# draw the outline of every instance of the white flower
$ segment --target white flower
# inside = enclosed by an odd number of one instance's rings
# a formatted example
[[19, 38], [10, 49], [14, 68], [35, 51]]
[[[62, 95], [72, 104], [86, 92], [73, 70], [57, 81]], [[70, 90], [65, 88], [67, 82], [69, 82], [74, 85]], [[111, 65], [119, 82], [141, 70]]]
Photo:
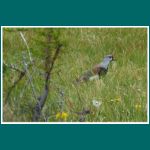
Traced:
[[93, 105], [94, 106], [98, 108], [99, 108], [102, 103], [101, 101], [94, 100], [92, 101]]

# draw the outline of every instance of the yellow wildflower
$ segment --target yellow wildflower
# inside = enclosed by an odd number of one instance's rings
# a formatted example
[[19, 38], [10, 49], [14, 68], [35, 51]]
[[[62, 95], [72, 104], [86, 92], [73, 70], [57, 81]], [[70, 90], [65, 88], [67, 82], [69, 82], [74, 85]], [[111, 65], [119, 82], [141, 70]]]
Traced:
[[135, 107], [136, 110], [139, 111], [140, 111], [142, 106], [140, 105], [142, 104], [136, 104]]
[[56, 114], [56, 119], [60, 119], [64, 121], [66, 121], [68, 116], [68, 113], [64, 112], [60, 112]]
[[117, 97], [117, 98], [109, 100], [112, 102], [121, 102], [121, 97]]
[[121, 97], [119, 97], [114, 100], [117, 102], [121, 102]]
[[60, 112], [56, 114], [56, 119], [60, 119], [61, 117], [61, 113]]
[[66, 121], [68, 116], [68, 113], [62, 112], [61, 117], [64, 121]]

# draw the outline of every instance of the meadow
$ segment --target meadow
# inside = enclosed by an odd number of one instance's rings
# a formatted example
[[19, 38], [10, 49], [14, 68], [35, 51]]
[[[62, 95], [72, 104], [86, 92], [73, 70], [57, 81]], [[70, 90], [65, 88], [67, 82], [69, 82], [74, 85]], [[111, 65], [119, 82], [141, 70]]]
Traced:
[[[60, 40], [63, 41], [63, 47], [61, 52], [54, 65], [49, 83], [49, 93], [43, 108], [41, 116], [39, 121], [44, 122], [113, 122], [147, 122], [147, 29], [143, 27], [144, 28], [66, 28], [61, 31], [59, 35]], [[3, 68], [3, 122], [32, 122], [33, 112], [35, 106], [37, 102], [34, 95], [39, 96], [43, 89], [44, 82], [43, 65], [44, 61], [41, 57], [42, 46], [41, 46], [39, 41], [43, 39], [31, 29], [23, 29], [17, 30], [9, 28], [3, 29], [3, 63], [10, 65], [13, 64], [19, 68], [23, 68], [23, 57], [25, 54], [27, 60], [29, 59], [28, 50], [30, 51], [34, 64], [29, 68], [28, 72], [13, 89], [9, 97], [9, 101], [6, 100], [7, 95], [11, 87], [18, 77], [18, 72], [10, 68]], [[100, 63], [107, 54], [112, 54], [116, 60], [110, 63], [107, 74], [99, 79], [80, 84], [79, 85], [75, 84], [76, 79], [86, 71], [90, 69], [96, 64]], [[23, 33], [28, 45], [28, 47], [21, 38], [19, 32]], [[100, 104], [97, 106], [93, 104], [93, 99]]]

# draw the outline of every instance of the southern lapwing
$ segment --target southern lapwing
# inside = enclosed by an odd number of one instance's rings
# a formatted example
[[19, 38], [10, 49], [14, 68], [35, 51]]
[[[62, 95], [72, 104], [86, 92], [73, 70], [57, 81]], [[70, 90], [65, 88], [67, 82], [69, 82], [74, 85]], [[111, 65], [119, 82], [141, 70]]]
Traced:
[[108, 69], [109, 63], [114, 60], [113, 55], [108, 55], [104, 57], [102, 62], [99, 64], [95, 65], [92, 69], [87, 71], [80, 77], [76, 80], [77, 82], [78, 83], [79, 83], [91, 80], [98, 79], [101, 77], [99, 76], [105, 75], [107, 73]]

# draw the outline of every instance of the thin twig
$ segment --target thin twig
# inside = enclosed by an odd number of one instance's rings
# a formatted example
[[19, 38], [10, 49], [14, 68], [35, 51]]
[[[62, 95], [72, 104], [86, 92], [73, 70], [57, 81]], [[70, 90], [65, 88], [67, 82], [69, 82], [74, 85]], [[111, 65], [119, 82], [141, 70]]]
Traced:
[[29, 80], [29, 82], [31, 86], [33, 94], [35, 99], [37, 99], [37, 96], [36, 91], [33, 84], [32, 79], [32, 77], [28, 69], [27, 65], [25, 61], [25, 58], [23, 58], [24, 69], [26, 72], [27, 76]]
[[21, 37], [25, 44], [27, 48], [28, 54], [29, 54], [30, 62], [32, 62], [32, 59], [30, 50], [26, 40], [22, 32], [21, 31], [19, 32]]
[[3, 67], [6, 67], [14, 70], [20, 73], [23, 72], [22, 70], [18, 68], [13, 64], [11, 64], [9, 65], [3, 62]]
[[16, 86], [22, 79], [25, 75], [25, 72], [20, 74], [18, 79], [16, 80], [12, 86], [8, 88], [8, 92], [6, 98], [6, 102], [9, 102], [9, 98], [12, 91]]
[[[31, 85], [33, 94], [35, 99], [37, 99], [37, 95], [32, 81], [32, 77], [28, 69], [26, 63], [27, 65], [24, 54], [23, 57], [23, 61], [25, 71], [26, 70], [28, 78], [29, 78], [29, 82]], [[27, 48], [27, 49], [29, 56], [30, 62], [34, 61], [33, 60], [31, 56], [31, 54], [30, 49], [26, 40], [22, 32], [20, 31], [21, 38], [22, 38]]]
[[[6, 102], [9, 102], [9, 98], [11, 94], [12, 91], [23, 78], [26, 74], [26, 70], [19, 70], [19, 69], [15, 67], [16, 68], [14, 69], [14, 67], [12, 67], [10, 68], [15, 70], [19, 72], [20, 73], [18, 78], [13, 84], [13, 85], [8, 88], [8, 92], [6, 96]], [[32, 65], [30, 64], [26, 67], [28, 68]], [[8, 66], [9, 66], [9, 65], [8, 64]]]

